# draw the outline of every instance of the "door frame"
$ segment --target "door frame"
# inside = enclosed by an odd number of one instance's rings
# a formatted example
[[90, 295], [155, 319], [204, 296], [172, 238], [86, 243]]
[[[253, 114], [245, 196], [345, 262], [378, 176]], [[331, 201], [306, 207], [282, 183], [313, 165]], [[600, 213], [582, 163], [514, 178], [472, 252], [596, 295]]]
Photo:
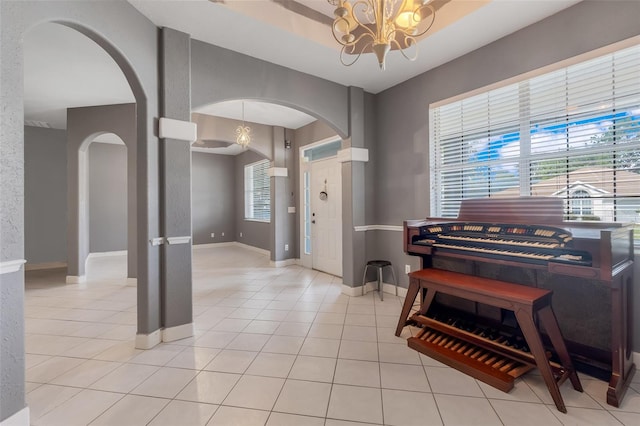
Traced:
[[[305, 173], [309, 173], [309, 185], [311, 182], [311, 162], [304, 156], [304, 152], [309, 149], [342, 140], [340, 136], [336, 135], [325, 139], [299, 147], [299, 197], [300, 203], [299, 226], [299, 254], [300, 264], [305, 268], [313, 269], [313, 254], [311, 249], [309, 253], [306, 253], [305, 238], [305, 222], [312, 219], [306, 217], [307, 209], [307, 205], [305, 197]], [[342, 228], [339, 230], [341, 246], [343, 245]], [[321, 159], [323, 160], [335, 157], [331, 156]], [[313, 241], [312, 239], [309, 246], [313, 247]], [[342, 197], [339, 201], [342, 209]]]

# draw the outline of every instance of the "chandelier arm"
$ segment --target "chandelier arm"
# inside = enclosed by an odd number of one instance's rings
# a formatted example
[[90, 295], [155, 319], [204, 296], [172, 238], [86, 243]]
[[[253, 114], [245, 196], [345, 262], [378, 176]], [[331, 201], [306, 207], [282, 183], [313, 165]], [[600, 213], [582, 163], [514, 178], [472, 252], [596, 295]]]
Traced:
[[430, 4], [425, 4], [419, 8], [414, 12], [422, 16], [422, 13], [421, 13], [424, 9], [428, 9], [431, 13], [430, 12], [431, 19], [427, 26], [424, 29], [417, 33], [412, 36], [415, 37], [419, 37], [423, 35], [428, 31], [430, 30], [433, 25], [435, 21], [435, 17], [436, 13], [435, 8]]
[[[341, 63], [345, 66], [350, 66], [356, 63], [360, 57], [365, 49], [373, 43], [370, 42], [365, 45], [362, 50], [358, 53], [353, 61], [349, 62], [345, 62], [344, 58], [345, 50], [345, 49], [350, 46], [343, 46], [340, 53], [340, 59]], [[359, 40], [367, 34], [363, 34], [362, 36], [357, 39]], [[348, 54], [351, 55], [353, 54]]]
[[[405, 49], [401, 48], [400, 44], [394, 39], [392, 40], [392, 44], [395, 44], [400, 52], [407, 60], [414, 61], [417, 59], [417, 45], [415, 38], [412, 36], [406, 36], [404, 37], [405, 45]], [[414, 55], [410, 56], [405, 52], [406, 48], [410, 48], [408, 47], [415, 47], [416, 49], [414, 51]]]
[[361, 11], [365, 16], [373, 11], [374, 15], [374, 23], [377, 23], [379, 21], [376, 10], [372, 1], [373, 0], [356, 0], [352, 6], [352, 13], [351, 15], [356, 23], [358, 24], [358, 27], [363, 29], [375, 40], [376, 33], [363, 23], [360, 19], [356, 13], [356, 8], [361, 7]]

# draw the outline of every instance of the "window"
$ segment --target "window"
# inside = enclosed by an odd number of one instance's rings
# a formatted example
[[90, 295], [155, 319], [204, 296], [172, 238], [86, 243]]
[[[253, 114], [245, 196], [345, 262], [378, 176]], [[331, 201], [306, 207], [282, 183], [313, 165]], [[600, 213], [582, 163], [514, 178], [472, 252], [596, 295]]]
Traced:
[[267, 173], [269, 166], [269, 160], [264, 160], [244, 166], [245, 167], [245, 219], [267, 222], [270, 222], [270, 179]]
[[[580, 220], [640, 222], [640, 45], [464, 99], [430, 108], [431, 145], [430, 168], [432, 186], [431, 215], [456, 218], [461, 200], [472, 198], [528, 196], [553, 196], [565, 199], [565, 220]], [[640, 232], [636, 230], [636, 240], [640, 242]]]

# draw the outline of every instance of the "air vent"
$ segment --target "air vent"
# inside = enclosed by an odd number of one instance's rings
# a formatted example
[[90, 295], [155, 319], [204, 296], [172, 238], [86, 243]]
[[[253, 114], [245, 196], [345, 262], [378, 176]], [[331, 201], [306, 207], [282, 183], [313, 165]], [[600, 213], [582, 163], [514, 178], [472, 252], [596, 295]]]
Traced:
[[51, 128], [51, 125], [48, 123], [43, 121], [31, 120], [25, 120], [24, 122], [25, 126], [37, 127], [46, 128]]

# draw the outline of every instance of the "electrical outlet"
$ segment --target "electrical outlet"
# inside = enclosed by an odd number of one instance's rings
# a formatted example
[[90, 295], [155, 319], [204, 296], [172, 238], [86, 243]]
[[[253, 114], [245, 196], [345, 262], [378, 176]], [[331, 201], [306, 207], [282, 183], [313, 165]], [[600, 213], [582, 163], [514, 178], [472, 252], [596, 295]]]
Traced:
[[287, 244], [285, 244], [284, 249], [286, 251], [290, 250], [289, 249], [289, 245]]
[[241, 238], [243, 235], [243, 234], [241, 231], [239, 235]]
[[211, 238], [215, 238], [215, 233], [211, 233]]
[[411, 268], [410, 265], [406, 264], [408, 265], [405, 265], [405, 273], [407, 273], [407, 274], [411, 272]]
[[222, 231], [221, 236], [224, 237], [225, 233], [224, 235], [224, 231], [223, 233]]

